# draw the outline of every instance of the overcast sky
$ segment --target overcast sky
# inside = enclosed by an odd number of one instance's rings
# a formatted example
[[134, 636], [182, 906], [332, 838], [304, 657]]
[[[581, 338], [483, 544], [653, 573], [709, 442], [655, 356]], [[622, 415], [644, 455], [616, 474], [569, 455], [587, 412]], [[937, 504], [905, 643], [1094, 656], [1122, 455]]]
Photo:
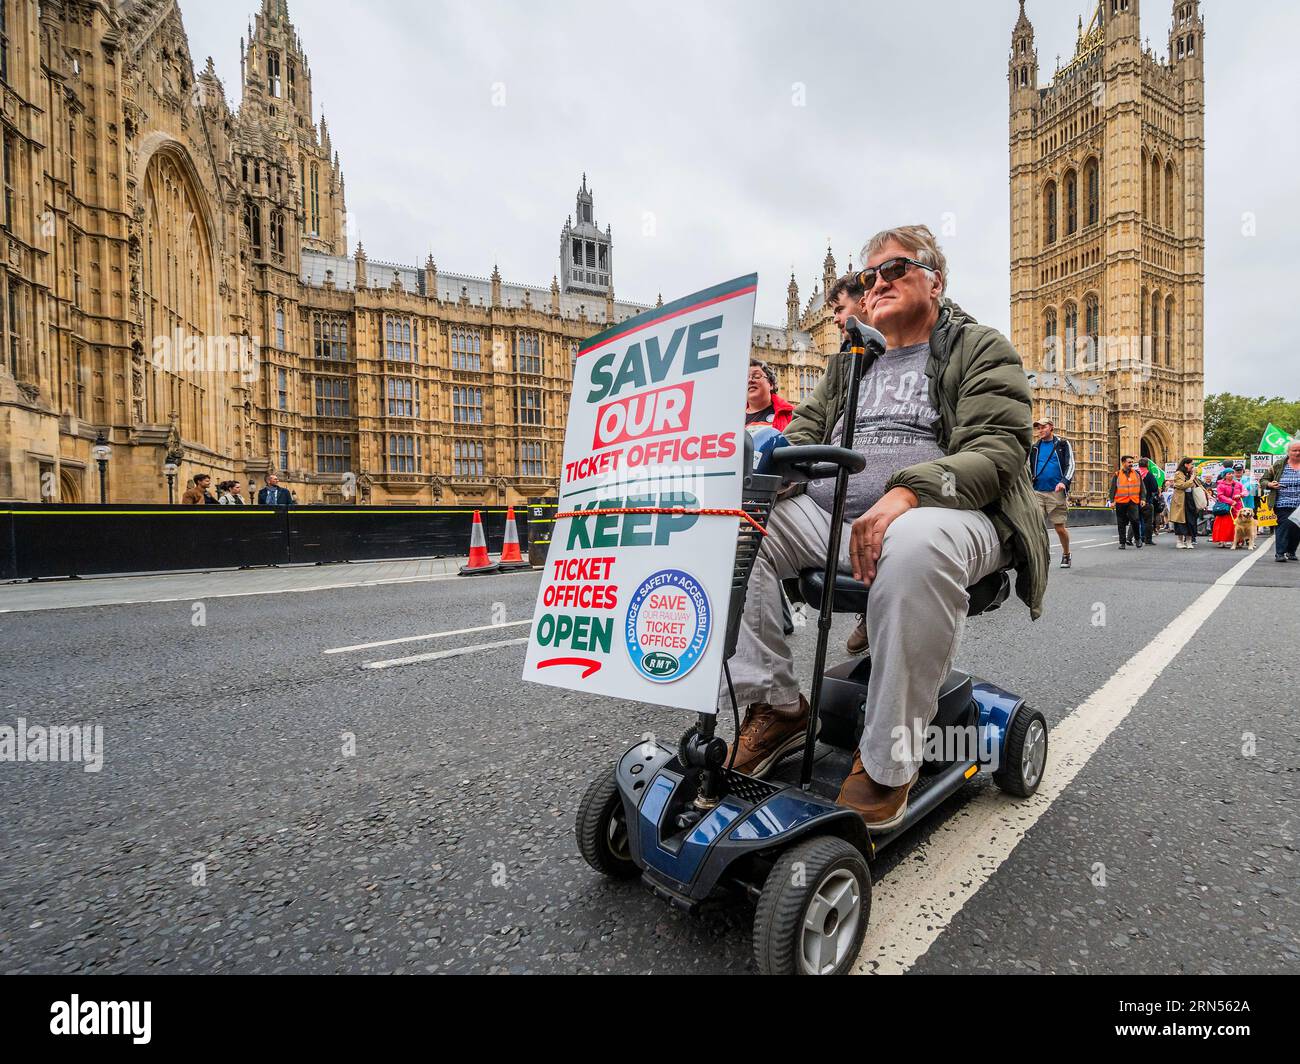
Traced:
[[[950, 293], [975, 316], [1006, 331], [1009, 317], [1007, 53], [1018, 10], [1015, 0], [879, 2], [809, 5], [790, 2], [597, 3], [470, 0], [289, 0], [311, 69], [317, 117], [323, 108], [344, 169], [351, 219], [371, 258], [415, 265], [432, 251], [441, 269], [486, 277], [496, 263], [507, 280], [547, 285], [558, 267], [559, 233], [586, 170], [599, 224], [613, 226], [617, 296], [639, 302], [669, 299], [755, 269], [760, 275], [758, 318], [783, 324], [787, 283], [793, 267], [804, 303], [821, 277], [828, 237], [841, 270], [875, 229], [907, 221], [949, 226]], [[1295, 178], [1300, 166], [1295, 108], [1300, 98], [1300, 66], [1288, 49], [1300, 36], [1300, 6], [1286, 0], [1202, 3], [1207, 27], [1207, 389], [1300, 396], [1300, 361], [1293, 338], [1300, 241]], [[195, 65], [212, 55], [233, 107], [239, 103], [239, 41], [261, 0], [181, 0]], [[1045, 85], [1059, 55], [1069, 58], [1087, 0], [1029, 0]], [[1165, 53], [1172, 1], [1142, 0], [1144, 36]], [[1243, 236], [1244, 213], [1255, 215], [1255, 236]]]

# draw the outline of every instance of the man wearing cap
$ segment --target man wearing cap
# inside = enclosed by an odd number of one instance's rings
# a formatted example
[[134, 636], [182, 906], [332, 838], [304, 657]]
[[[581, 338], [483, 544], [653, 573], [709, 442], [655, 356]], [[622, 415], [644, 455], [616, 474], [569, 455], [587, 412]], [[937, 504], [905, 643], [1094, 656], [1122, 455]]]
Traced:
[[1033, 485], [1045, 517], [1054, 527], [1062, 547], [1061, 568], [1071, 568], [1070, 540], [1067, 528], [1068, 494], [1075, 472], [1075, 462], [1071, 445], [1064, 437], [1055, 435], [1053, 422], [1049, 417], [1032, 422], [1037, 439], [1030, 449], [1029, 463]]

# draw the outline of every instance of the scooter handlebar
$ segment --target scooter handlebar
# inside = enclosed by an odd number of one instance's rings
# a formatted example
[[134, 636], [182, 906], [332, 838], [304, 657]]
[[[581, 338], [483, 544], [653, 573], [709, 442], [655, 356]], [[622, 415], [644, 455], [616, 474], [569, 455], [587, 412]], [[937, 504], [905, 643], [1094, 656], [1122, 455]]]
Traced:
[[776, 448], [769, 456], [769, 465], [772, 472], [781, 475], [788, 481], [820, 480], [836, 476], [842, 467], [851, 474], [861, 472], [867, 463], [865, 457], [857, 452], [840, 447], [825, 445], [802, 445]]

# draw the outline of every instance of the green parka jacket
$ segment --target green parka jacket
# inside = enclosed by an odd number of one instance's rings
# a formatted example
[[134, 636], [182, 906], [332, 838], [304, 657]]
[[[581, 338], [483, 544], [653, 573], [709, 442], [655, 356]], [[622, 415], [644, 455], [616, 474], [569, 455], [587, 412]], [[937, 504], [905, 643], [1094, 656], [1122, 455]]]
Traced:
[[[1020, 358], [1008, 340], [995, 329], [981, 325], [945, 297], [931, 339], [926, 371], [931, 403], [940, 416], [934, 430], [946, 457], [905, 468], [891, 477], [886, 489], [902, 486], [913, 490], [921, 505], [981, 510], [991, 518], [1016, 570], [1016, 592], [1036, 620], [1041, 615], [1048, 574], [1048, 539], [1041, 509], [1032, 489], [1026, 462], [1032, 438], [1032, 406], [1029, 384]], [[830, 438], [843, 410], [850, 356], [841, 352], [832, 356], [812, 395], [798, 407], [784, 434], [792, 444], [832, 443]]]

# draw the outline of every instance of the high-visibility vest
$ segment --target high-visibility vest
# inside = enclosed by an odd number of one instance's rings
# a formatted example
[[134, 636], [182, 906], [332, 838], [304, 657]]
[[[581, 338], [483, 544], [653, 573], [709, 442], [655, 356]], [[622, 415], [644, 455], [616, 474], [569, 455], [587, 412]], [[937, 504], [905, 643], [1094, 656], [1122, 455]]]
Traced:
[[1115, 504], [1141, 503], [1141, 486], [1142, 478], [1138, 471], [1135, 469], [1127, 474], [1120, 470], [1116, 473], [1116, 490], [1114, 500]]

